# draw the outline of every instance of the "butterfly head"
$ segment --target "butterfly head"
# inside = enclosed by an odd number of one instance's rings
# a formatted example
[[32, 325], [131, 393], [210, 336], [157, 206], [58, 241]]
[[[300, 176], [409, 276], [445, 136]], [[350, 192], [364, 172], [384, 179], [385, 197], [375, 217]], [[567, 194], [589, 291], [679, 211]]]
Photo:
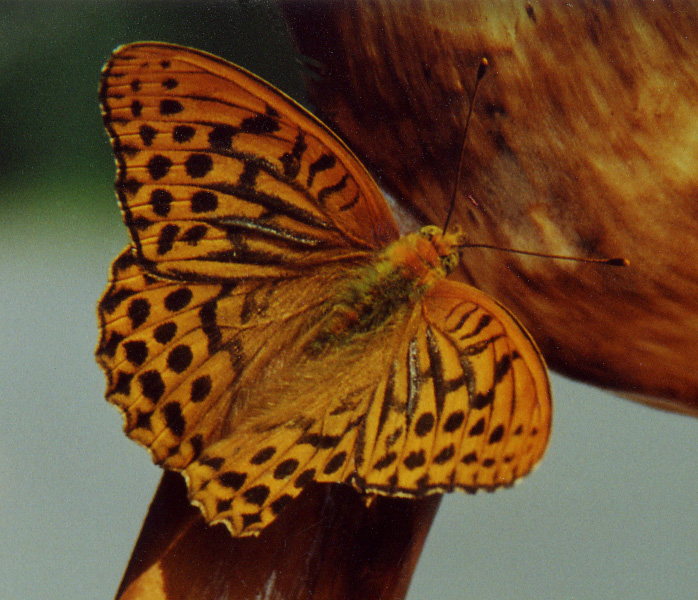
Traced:
[[425, 226], [419, 232], [419, 236], [428, 242], [431, 252], [422, 251], [421, 256], [428, 261], [432, 263], [430, 266], [444, 276], [450, 274], [458, 265], [460, 261], [460, 247], [462, 244], [462, 236], [460, 231], [456, 230], [450, 233], [444, 233], [441, 228], [434, 226]]

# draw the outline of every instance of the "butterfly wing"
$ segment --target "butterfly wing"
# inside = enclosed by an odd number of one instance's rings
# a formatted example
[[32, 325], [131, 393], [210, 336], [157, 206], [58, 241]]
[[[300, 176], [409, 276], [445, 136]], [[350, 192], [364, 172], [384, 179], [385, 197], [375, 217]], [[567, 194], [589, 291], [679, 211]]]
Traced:
[[[107, 398], [124, 412], [126, 434], [149, 449], [155, 462], [187, 473], [193, 495], [205, 470], [218, 463], [222, 452], [239, 458], [271, 435], [289, 444], [304, 434], [311, 442], [325, 421], [320, 416], [312, 423], [301, 422], [290, 432], [265, 418], [254, 419], [262, 404], [274, 404], [271, 392], [254, 394], [259, 381], [272, 381], [295, 357], [293, 351], [315, 323], [312, 319], [348, 268], [366, 261], [372, 252], [398, 237], [397, 227], [375, 183], [343, 143], [306, 111], [266, 83], [243, 70], [202, 52], [163, 44], [146, 43], [120, 47], [104, 68], [100, 93], [104, 121], [111, 138], [118, 169], [116, 188], [132, 243], [113, 264], [109, 286], [98, 306], [102, 333], [96, 356], [108, 378]], [[299, 443], [298, 449], [310, 448], [311, 454], [298, 457], [308, 463], [320, 462], [330, 448]], [[290, 417], [303, 408], [282, 403], [268, 413]], [[223, 511], [225, 499], [220, 500], [210, 518]]]
[[372, 400], [368, 409], [362, 435], [363, 446], [357, 449], [356, 484], [360, 489], [381, 494], [415, 496], [458, 488], [470, 491], [507, 486], [528, 473], [544, 453], [550, 433], [551, 403], [547, 372], [539, 351], [526, 331], [506, 309], [480, 291], [461, 283], [442, 279], [428, 292], [414, 313], [384, 378], [382, 389]]
[[382, 384], [383, 352], [393, 347], [399, 317], [393, 326], [374, 331], [360, 345], [332, 348], [319, 359], [307, 349], [331, 293], [348, 273], [334, 265], [319, 270], [311, 277], [279, 281], [266, 278], [217, 283], [187, 283], [155, 277], [143, 268], [134, 250], [128, 248], [112, 265], [111, 284], [98, 306], [103, 332], [96, 355], [108, 377], [107, 398], [124, 412], [126, 434], [149, 449], [154, 461], [165, 467], [185, 472], [192, 500], [201, 507], [209, 522], [224, 521], [235, 535], [257, 534], [310, 480], [345, 481], [354, 471], [354, 451], [370, 398]]
[[196, 50], [159, 43], [136, 43], [118, 48], [103, 70], [100, 98], [105, 126], [110, 134], [118, 168], [116, 189], [138, 258], [153, 273], [188, 280], [222, 280], [243, 277], [278, 277], [302, 275], [314, 266], [345, 260], [381, 247], [398, 237], [397, 227], [381, 193], [362, 165], [341, 141], [307, 111], [261, 79], [221, 59]]
[[235, 535], [258, 533], [311, 481], [352, 483], [362, 492], [411, 497], [460, 489], [470, 491], [507, 486], [528, 473], [543, 455], [550, 435], [551, 409], [548, 380], [543, 360], [532, 339], [508, 311], [478, 290], [461, 283], [442, 281], [426, 294], [411, 314], [397, 315], [391, 328], [372, 332], [369, 340], [355, 348], [341, 348], [342, 357], [335, 366], [331, 355], [323, 361], [326, 374], [304, 372], [299, 395], [312, 396], [331, 372], [332, 384], [329, 395], [316, 403], [320, 411], [309, 405], [294, 418], [290, 415], [272, 427], [234, 434], [210, 447], [185, 470], [193, 501], [201, 507], [208, 520], [225, 522]]
[[288, 349], [296, 347], [313, 323], [313, 315], [326, 301], [341, 273], [329, 268], [308, 278], [292, 278], [280, 284], [277, 280], [263, 278], [231, 282], [190, 284], [154, 276], [144, 269], [134, 251], [128, 248], [113, 262], [110, 285], [99, 304], [101, 335], [96, 357], [107, 375], [107, 399], [121, 409], [125, 418], [125, 432], [133, 439], [149, 449], [155, 462], [172, 469], [183, 469], [208, 446], [229, 434], [235, 414], [244, 412], [255, 399], [248, 399], [243, 390], [253, 389], [257, 382], [273, 378], [276, 370], [282, 369], [281, 358]]

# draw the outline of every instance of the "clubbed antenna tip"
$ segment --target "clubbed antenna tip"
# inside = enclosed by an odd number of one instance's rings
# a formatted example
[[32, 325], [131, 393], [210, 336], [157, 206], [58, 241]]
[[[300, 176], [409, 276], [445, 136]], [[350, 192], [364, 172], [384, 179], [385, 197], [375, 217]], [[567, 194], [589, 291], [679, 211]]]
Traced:
[[483, 57], [480, 62], [477, 73], [477, 81], [479, 82], [484, 76], [486, 72], [489, 65], [487, 58]]
[[610, 259], [607, 259], [606, 263], [612, 266], [629, 266], [629, 260], [628, 260], [624, 258], [614, 258]]

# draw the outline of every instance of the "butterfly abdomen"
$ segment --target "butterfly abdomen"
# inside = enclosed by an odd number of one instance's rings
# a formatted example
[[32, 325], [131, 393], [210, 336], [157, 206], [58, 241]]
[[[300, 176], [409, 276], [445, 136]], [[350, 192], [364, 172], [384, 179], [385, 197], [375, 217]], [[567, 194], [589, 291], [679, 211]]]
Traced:
[[417, 302], [431, 286], [450, 272], [452, 263], [457, 264], [458, 258], [454, 237], [450, 236], [444, 238], [438, 228], [427, 227], [417, 233], [410, 234], [392, 243], [372, 261], [351, 273], [328, 304], [326, 316], [312, 345], [313, 350], [317, 352], [334, 345], [341, 346], [364, 334], [375, 331], [387, 325], [406, 311], [411, 311]]

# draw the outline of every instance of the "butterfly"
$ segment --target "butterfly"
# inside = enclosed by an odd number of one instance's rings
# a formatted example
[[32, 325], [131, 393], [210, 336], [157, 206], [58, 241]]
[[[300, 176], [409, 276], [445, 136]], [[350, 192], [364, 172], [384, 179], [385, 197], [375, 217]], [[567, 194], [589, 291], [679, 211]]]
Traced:
[[550, 433], [551, 403], [547, 369], [532, 337], [509, 311], [478, 289], [449, 279], [466, 244], [464, 235], [430, 226], [401, 237], [385, 199], [364, 166], [330, 129], [274, 87], [241, 68], [204, 52], [162, 43], [136, 43], [118, 48], [103, 69], [100, 91], [102, 113], [117, 162], [116, 190], [131, 242], [112, 264], [109, 285], [98, 305], [101, 334], [96, 357], [107, 376], [107, 399], [123, 412], [127, 436], [149, 449], [155, 463], [184, 474], [191, 499], [210, 523], [224, 523], [234, 536], [257, 535], [311, 482], [350, 484], [363, 494], [414, 497], [460, 489], [470, 492], [507, 486], [530, 471], [544, 453]]

